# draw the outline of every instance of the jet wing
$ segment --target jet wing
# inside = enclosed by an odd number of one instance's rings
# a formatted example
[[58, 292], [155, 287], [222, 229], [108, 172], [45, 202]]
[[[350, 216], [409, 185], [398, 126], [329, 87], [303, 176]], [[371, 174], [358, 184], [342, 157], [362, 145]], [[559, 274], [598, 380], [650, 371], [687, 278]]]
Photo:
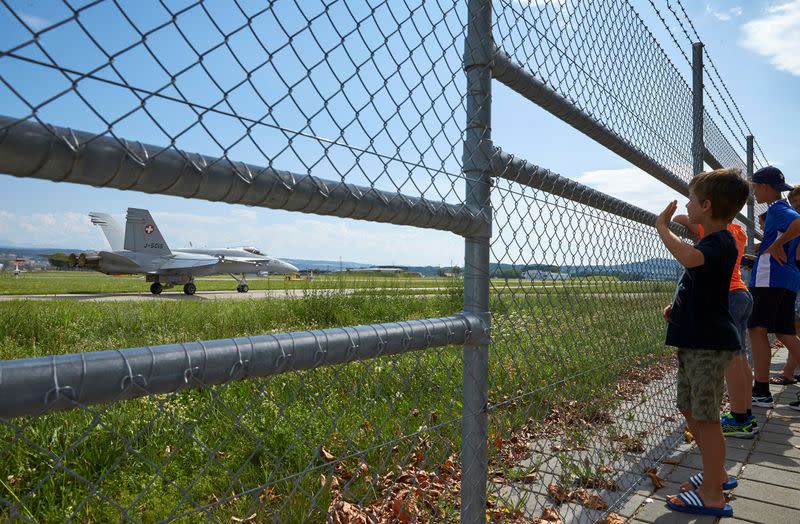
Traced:
[[259, 259], [248, 258], [242, 257], [229, 256], [225, 256], [220, 258], [220, 263], [248, 263], [253, 265], [254, 267], [257, 266], [261, 263], [267, 263], [271, 261], [265, 258]]
[[217, 259], [191, 259], [184, 258], [180, 259], [172, 259], [167, 261], [159, 267], [159, 272], [164, 271], [195, 269], [204, 267], [215, 266], [221, 262]]

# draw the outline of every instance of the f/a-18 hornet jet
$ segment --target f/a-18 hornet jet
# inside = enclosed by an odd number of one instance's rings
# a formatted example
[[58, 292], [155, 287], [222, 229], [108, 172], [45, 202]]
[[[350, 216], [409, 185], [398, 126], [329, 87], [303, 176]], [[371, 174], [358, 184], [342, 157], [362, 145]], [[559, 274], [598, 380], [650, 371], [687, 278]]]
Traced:
[[160, 294], [164, 288], [170, 288], [177, 284], [183, 285], [184, 294], [193, 295], [196, 291], [194, 277], [222, 274], [229, 274], [238, 282], [237, 291], [246, 293], [249, 289], [245, 274], [264, 272], [282, 274], [296, 273], [299, 269], [288, 263], [265, 255], [254, 248], [191, 248], [171, 251], [148, 210], [128, 208], [124, 236], [120, 227], [112, 217], [104, 213], [90, 213], [92, 223], [101, 227], [113, 251], [103, 251], [69, 255], [71, 265], [94, 270], [108, 274], [144, 274], [147, 282], [151, 282], [150, 291], [154, 294]]

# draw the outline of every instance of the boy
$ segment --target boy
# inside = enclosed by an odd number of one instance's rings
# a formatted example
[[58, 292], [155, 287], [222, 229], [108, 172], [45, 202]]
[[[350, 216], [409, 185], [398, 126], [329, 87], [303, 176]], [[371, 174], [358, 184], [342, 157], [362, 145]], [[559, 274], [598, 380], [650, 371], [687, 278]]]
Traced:
[[662, 241], [670, 252], [685, 268], [668, 319], [666, 345], [676, 346], [679, 365], [677, 383], [677, 404], [698, 444], [702, 456], [703, 472], [698, 489], [667, 497], [667, 506], [676, 511], [702, 515], [733, 516], [732, 508], [725, 500], [722, 487], [732, 488], [736, 479], [729, 479], [724, 467], [725, 445], [719, 418], [719, 410], [724, 388], [724, 373], [735, 352], [741, 349], [742, 344], [728, 308], [728, 291], [738, 252], [735, 240], [727, 227], [746, 202], [749, 192], [747, 182], [734, 169], [723, 169], [697, 175], [689, 184], [689, 201], [686, 206], [689, 222], [702, 225], [705, 236], [694, 246], [685, 243], [668, 228], [677, 207], [677, 201], [671, 202], [656, 220], [656, 228]]
[[[725, 380], [729, 396], [730, 410], [721, 415], [722, 434], [727, 437], [752, 438], [759, 430], [757, 422], [751, 411], [751, 390], [753, 378], [745, 342], [747, 334], [747, 325], [752, 309], [752, 298], [742, 278], [740, 270], [740, 262], [746, 249], [747, 236], [741, 225], [730, 223], [726, 229], [732, 234], [736, 243], [738, 253], [729, 287], [728, 302], [729, 310], [742, 342], [742, 349], [735, 353], [725, 372]], [[678, 215], [673, 218], [674, 222], [685, 226], [697, 241], [706, 234], [701, 225], [691, 223], [687, 215]], [[681, 487], [685, 490], [690, 490], [693, 486], [690, 482]]]
[[[769, 382], [775, 385], [788, 385], [796, 383], [799, 378], [800, 380], [800, 375], [796, 374], [797, 363], [791, 356], [787, 356], [787, 361], [782, 371], [770, 377]], [[796, 186], [787, 194], [787, 200], [794, 210], [800, 212], [800, 186]], [[800, 295], [795, 302], [795, 329], [796, 333], [800, 333]], [[796, 256], [796, 264], [800, 269], [800, 257]], [[764, 225], [762, 222], [761, 226], [762, 232], [764, 229]], [[800, 252], [800, 246], [797, 251]]]
[[[800, 215], [785, 201], [781, 199], [781, 193], [792, 189], [785, 181], [782, 172], [775, 167], [767, 166], [754, 173], [752, 180], [754, 198], [759, 203], [769, 204], [761, 244], [751, 273], [750, 290], [753, 297], [753, 311], [748, 325], [752, 348], [755, 376], [752, 397], [753, 406], [772, 408], [774, 401], [769, 389], [770, 348], [768, 333], [774, 333], [796, 361], [800, 361], [800, 340], [795, 335], [794, 314], [796, 294], [800, 284], [800, 271], [795, 264], [797, 244], [794, 240], [800, 233]], [[795, 409], [800, 409], [800, 401], [789, 404]]]

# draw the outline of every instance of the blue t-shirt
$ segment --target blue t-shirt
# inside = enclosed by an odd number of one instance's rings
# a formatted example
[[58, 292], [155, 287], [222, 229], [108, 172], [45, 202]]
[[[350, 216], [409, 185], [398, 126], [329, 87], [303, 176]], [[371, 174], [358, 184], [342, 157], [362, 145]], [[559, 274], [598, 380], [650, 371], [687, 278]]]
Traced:
[[760, 287], [783, 288], [796, 293], [800, 287], [800, 272], [796, 265], [796, 252], [800, 238], [792, 240], [784, 245], [787, 256], [786, 264], [781, 265], [769, 255], [764, 252], [776, 239], [779, 235], [786, 231], [791, 223], [800, 216], [785, 200], [779, 200], [769, 205], [766, 217], [763, 238], [757, 258], [752, 269], [749, 287]]

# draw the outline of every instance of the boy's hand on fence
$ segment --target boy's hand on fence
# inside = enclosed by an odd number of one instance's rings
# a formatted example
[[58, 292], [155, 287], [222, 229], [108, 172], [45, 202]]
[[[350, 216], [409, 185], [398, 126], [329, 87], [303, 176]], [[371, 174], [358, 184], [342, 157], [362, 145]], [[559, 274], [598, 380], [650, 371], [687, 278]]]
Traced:
[[662, 313], [663, 316], [665, 321], [669, 321], [669, 319], [671, 312], [672, 308], [672, 304], [670, 304], [663, 308]]
[[777, 242], [773, 242], [764, 252], [768, 254], [773, 258], [781, 265], [785, 264], [787, 261], [787, 256], [783, 246], [778, 244]]
[[657, 228], [662, 227], [666, 227], [668, 228], [673, 216], [677, 209], [677, 200], [672, 200], [661, 213], [658, 217], [655, 224]]

